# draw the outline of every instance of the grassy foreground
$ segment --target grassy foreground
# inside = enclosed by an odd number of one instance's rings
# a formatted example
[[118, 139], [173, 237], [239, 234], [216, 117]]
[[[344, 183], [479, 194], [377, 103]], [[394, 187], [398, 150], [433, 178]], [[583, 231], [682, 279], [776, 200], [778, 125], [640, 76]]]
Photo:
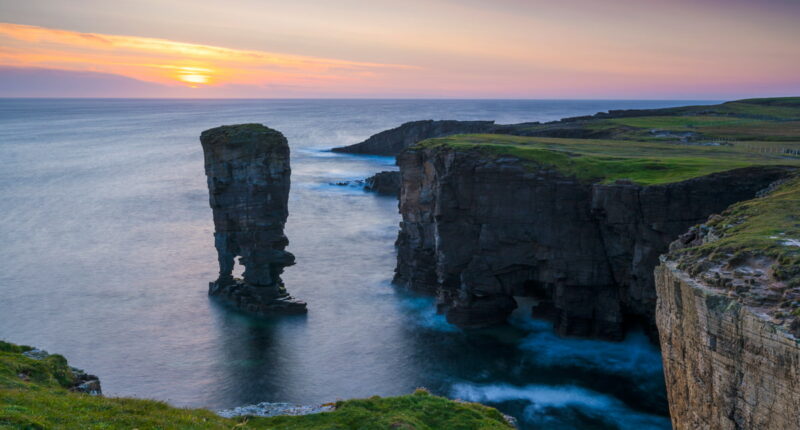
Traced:
[[550, 167], [583, 181], [609, 183], [618, 180], [627, 180], [644, 185], [665, 184], [748, 166], [771, 165], [800, 166], [800, 98], [776, 98], [772, 99], [750, 99], [710, 106], [694, 106], [647, 110], [615, 111], [588, 117], [570, 118], [550, 123], [532, 123], [512, 125], [501, 134], [468, 134], [425, 140], [414, 145], [416, 149], [442, 147], [466, 150], [476, 150], [492, 156], [513, 156], [521, 159], [533, 168]]
[[386, 398], [377, 397], [336, 402], [336, 411], [304, 416], [262, 418], [252, 417], [229, 419], [220, 417], [208, 410], [175, 408], [161, 402], [141, 399], [96, 397], [67, 391], [74, 378], [64, 356], [52, 355], [42, 360], [34, 360], [21, 354], [31, 348], [0, 341], [0, 428], [6, 429], [280, 429], [511, 429], [498, 410], [480, 404], [456, 402], [418, 390], [412, 395]]

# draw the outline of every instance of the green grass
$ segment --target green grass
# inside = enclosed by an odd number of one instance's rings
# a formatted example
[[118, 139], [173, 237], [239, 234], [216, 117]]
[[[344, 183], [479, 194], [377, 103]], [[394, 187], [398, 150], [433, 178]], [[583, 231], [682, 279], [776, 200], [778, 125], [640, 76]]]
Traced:
[[800, 143], [800, 97], [740, 100], [716, 105], [690, 106], [646, 110], [618, 111], [602, 113], [592, 117], [573, 118], [544, 124], [530, 123], [509, 126], [505, 133], [517, 135], [563, 137], [602, 138], [649, 141], [682, 140], [676, 137], [654, 135], [653, 130], [684, 133], [691, 132], [691, 136], [684, 136], [683, 140], [698, 141], [709, 141], [716, 140], [731, 141], [750, 140]]
[[662, 142], [601, 139], [574, 139], [482, 134], [469, 135], [458, 135], [422, 141], [415, 145], [416, 149], [444, 148], [479, 151], [490, 156], [511, 156], [521, 159], [532, 168], [549, 167], [583, 181], [609, 183], [619, 180], [627, 180], [644, 185], [664, 184], [681, 181], [714, 173], [755, 165], [783, 165], [800, 166], [800, 158], [774, 153], [754, 153], [743, 145], [729, 146], [708, 146], [690, 145]]
[[734, 265], [739, 262], [754, 258], [765, 257], [773, 262], [771, 269], [773, 278], [792, 288], [800, 288], [800, 247], [792, 244], [791, 240], [800, 240], [800, 176], [788, 180], [766, 196], [732, 205], [719, 216], [711, 219], [707, 225], [719, 239], [699, 246], [685, 248], [675, 253], [674, 257], [684, 264], [680, 268], [698, 271], [701, 267], [689, 268], [686, 263], [702, 261], [699, 257], [706, 257], [713, 262]]
[[384, 398], [377, 397], [337, 402], [335, 411], [306, 416], [261, 418], [255, 417], [228, 419], [220, 417], [208, 410], [176, 408], [161, 402], [141, 399], [96, 397], [68, 391], [74, 377], [65, 359], [57, 354], [42, 360], [34, 360], [21, 355], [30, 348], [0, 341], [0, 429], [252, 429], [366, 429], [506, 429], [511, 428], [496, 409], [474, 403], [462, 403], [431, 395], [427, 391], [419, 390], [410, 395]]

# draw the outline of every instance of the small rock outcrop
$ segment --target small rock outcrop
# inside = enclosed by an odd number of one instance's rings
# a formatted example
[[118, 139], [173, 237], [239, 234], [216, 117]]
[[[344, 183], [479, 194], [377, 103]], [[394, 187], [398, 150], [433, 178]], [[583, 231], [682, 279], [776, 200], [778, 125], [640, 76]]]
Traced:
[[[102, 390], [99, 378], [97, 376], [89, 374], [82, 370], [74, 367], [68, 367], [72, 374], [72, 381], [69, 390], [75, 392], [83, 393], [96, 396], [102, 395]], [[52, 355], [44, 350], [35, 348], [22, 353], [23, 356], [36, 360], [42, 360]], [[21, 374], [22, 379], [26, 379], [27, 375]]]
[[379, 194], [398, 197], [400, 193], [401, 184], [399, 171], [382, 171], [370, 177], [365, 180], [365, 190], [369, 191], [373, 191]]
[[493, 121], [422, 120], [405, 123], [398, 127], [380, 132], [359, 143], [343, 147], [333, 148], [334, 152], [391, 156], [395, 156], [408, 147], [424, 139], [467, 133], [486, 133], [493, 132], [497, 127]]
[[[205, 158], [205, 167], [215, 228], [214, 236], [219, 265], [219, 278], [209, 284], [209, 294], [239, 309], [255, 314], [306, 313], [306, 303], [293, 299], [288, 293], [280, 277], [285, 267], [294, 264], [295, 257], [285, 249], [289, 242], [284, 233], [284, 226], [289, 213], [287, 205], [290, 187], [290, 173], [289, 147], [285, 137], [279, 132], [259, 124], [244, 124], [219, 127], [204, 131], [200, 138]], [[232, 274], [236, 256], [244, 267], [243, 279], [234, 279]]]
[[787, 174], [788, 169], [777, 167], [745, 168], [665, 185], [641, 186], [621, 181], [614, 184], [589, 184], [547, 168], [532, 170], [513, 157], [492, 157], [475, 150], [436, 147], [409, 149], [398, 156], [402, 183], [400, 201], [401, 227], [396, 244], [398, 253], [395, 283], [436, 295], [440, 308], [451, 322], [468, 328], [502, 323], [517, 305], [513, 296], [531, 296], [540, 300], [534, 314], [554, 317], [556, 330], [560, 335], [621, 339], [628, 321], [642, 319], [654, 329], [656, 297], [652, 272], [660, 256], [683, 231], [738, 201], [750, 199], [761, 189]]

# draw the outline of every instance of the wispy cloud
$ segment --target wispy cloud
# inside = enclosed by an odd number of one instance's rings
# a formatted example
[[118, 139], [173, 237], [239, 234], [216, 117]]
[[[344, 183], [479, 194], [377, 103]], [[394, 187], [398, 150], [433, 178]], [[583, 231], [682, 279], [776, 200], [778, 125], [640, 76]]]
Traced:
[[0, 22], [0, 65], [109, 73], [160, 84], [196, 87], [230, 85], [267, 85], [336, 86], [351, 87], [366, 79], [373, 79], [387, 73], [415, 69], [407, 65], [373, 63], [294, 55], [262, 51], [236, 49], [151, 38], [78, 32]]

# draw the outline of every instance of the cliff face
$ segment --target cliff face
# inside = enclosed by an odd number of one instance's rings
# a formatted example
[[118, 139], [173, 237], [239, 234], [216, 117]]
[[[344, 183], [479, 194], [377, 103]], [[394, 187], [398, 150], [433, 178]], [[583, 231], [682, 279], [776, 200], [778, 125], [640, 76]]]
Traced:
[[656, 298], [652, 271], [668, 244], [686, 229], [737, 201], [748, 199], [771, 182], [786, 174], [786, 169], [766, 167], [741, 169], [671, 184], [644, 187], [627, 183], [604, 185], [582, 182], [545, 167], [533, 169], [512, 157], [491, 157], [477, 150], [436, 147], [407, 150], [398, 157], [402, 181], [400, 208], [403, 220], [397, 241], [398, 261], [394, 282], [437, 295], [441, 309], [452, 323], [464, 326], [483, 326], [503, 322], [516, 306], [513, 295], [532, 296], [541, 299], [536, 314], [553, 316], [559, 334], [618, 339], [624, 335], [624, 323], [633, 315], [653, 323]]
[[333, 152], [394, 156], [415, 143], [425, 139], [464, 133], [488, 133], [497, 128], [492, 121], [423, 120], [405, 123], [398, 127], [375, 134], [363, 142], [343, 147], [333, 148]]
[[[290, 184], [289, 146], [286, 139], [281, 133], [258, 124], [244, 124], [216, 128], [204, 131], [200, 138], [205, 158], [205, 167], [215, 228], [214, 236], [220, 270], [218, 280], [210, 284], [209, 293], [241, 309], [256, 313], [291, 312], [305, 312], [305, 303], [292, 299], [287, 293], [280, 277], [284, 267], [294, 264], [294, 256], [284, 249], [289, 243], [283, 231], [288, 214], [287, 206]], [[232, 273], [236, 256], [244, 267], [243, 280], [233, 279]]]
[[656, 285], [658, 296], [657, 316], [671, 416], [675, 430], [714, 429], [800, 429], [800, 346], [797, 338], [779, 329], [765, 317], [722, 290], [716, 289], [676, 268], [675, 262], [666, 261], [656, 269]]
[[706, 222], [691, 229], [670, 245], [670, 250], [656, 270], [657, 320], [663, 354], [664, 368], [673, 425], [678, 429], [800, 429], [800, 247], [800, 225], [796, 222], [800, 209], [800, 177], [791, 177], [775, 183], [754, 199], [735, 204]]

